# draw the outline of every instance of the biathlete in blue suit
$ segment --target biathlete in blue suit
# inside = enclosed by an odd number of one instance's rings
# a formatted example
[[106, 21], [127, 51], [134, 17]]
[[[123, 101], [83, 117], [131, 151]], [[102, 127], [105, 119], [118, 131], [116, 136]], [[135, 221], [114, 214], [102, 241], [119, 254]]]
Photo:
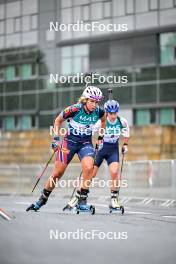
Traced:
[[122, 149], [122, 154], [126, 154], [128, 151], [129, 129], [128, 123], [126, 119], [120, 116], [119, 115], [119, 103], [114, 100], [109, 100], [105, 103], [104, 107], [106, 114], [106, 127], [105, 132], [102, 143], [99, 148], [99, 150], [96, 156], [94, 169], [93, 174], [93, 179], [97, 173], [99, 168], [105, 159], [109, 167], [109, 171], [111, 176], [111, 198], [110, 207], [115, 209], [120, 207], [119, 198], [120, 179], [119, 178], [119, 138], [121, 135], [124, 137], [124, 141]]

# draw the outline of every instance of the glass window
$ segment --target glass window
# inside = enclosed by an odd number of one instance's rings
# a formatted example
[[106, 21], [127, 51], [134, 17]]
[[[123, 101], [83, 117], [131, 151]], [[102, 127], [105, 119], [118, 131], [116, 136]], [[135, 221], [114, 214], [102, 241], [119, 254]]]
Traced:
[[73, 46], [73, 56], [84, 56], [88, 55], [88, 45], [86, 44], [82, 45], [77, 45]]
[[35, 80], [23, 80], [22, 83], [22, 91], [32, 90], [36, 90], [38, 88], [37, 83], [37, 81]]
[[54, 98], [53, 93], [40, 93], [39, 96], [39, 109], [42, 110], [52, 110], [54, 107]]
[[126, 12], [127, 14], [131, 14], [134, 13], [134, 0], [126, 0]]
[[22, 20], [22, 25], [23, 31], [29, 31], [30, 29], [30, 16], [24, 16]]
[[32, 73], [32, 68], [31, 64], [24, 64], [23, 66], [22, 64], [22, 69], [21, 74], [22, 72], [22, 77], [23, 79], [27, 79], [31, 77]]
[[14, 32], [14, 20], [12, 19], [7, 19], [6, 22], [6, 30], [7, 34], [15, 33]]
[[40, 115], [39, 118], [39, 127], [42, 128], [48, 128], [52, 125], [53, 125], [54, 118], [52, 114], [48, 115]]
[[39, 75], [47, 75], [48, 73], [48, 68], [46, 64], [47, 63], [40, 63], [39, 66]]
[[5, 45], [5, 40], [4, 36], [0, 36], [0, 49], [3, 49]]
[[22, 18], [18, 17], [14, 19], [14, 30], [15, 32], [19, 32], [21, 29], [21, 19]]
[[3, 100], [3, 96], [0, 96], [0, 111], [3, 111], [4, 109]]
[[111, 5], [112, 1], [106, 1], [104, 2], [103, 3], [103, 8], [104, 16], [105, 18], [110, 17], [111, 17]]
[[22, 38], [22, 45], [24, 46], [33, 45], [38, 43], [38, 32], [36, 31], [29, 31], [31, 32], [27, 32], [23, 33]]
[[6, 80], [9, 81], [14, 79], [15, 77], [15, 67], [13, 66], [8, 66], [6, 69]]
[[27, 110], [34, 110], [36, 107], [36, 94], [29, 94], [27, 95], [22, 95], [22, 109]]
[[0, 80], [4, 80], [5, 72], [5, 68], [1, 67], [0, 68]]
[[97, 20], [102, 18], [102, 2], [98, 3], [96, 3], [91, 5], [91, 19], [93, 20]]
[[145, 109], [143, 110], [136, 110], [135, 115], [135, 124], [138, 126], [142, 126], [151, 124], [150, 123], [150, 111]]
[[172, 65], [174, 66], [163, 66], [159, 68], [159, 79], [162, 80], [171, 79], [175, 79], [176, 77], [176, 66]]
[[18, 47], [20, 46], [20, 42], [21, 38], [20, 33], [14, 33], [16, 34], [7, 35], [6, 38], [6, 48], [11, 48]]
[[160, 63], [163, 65], [171, 64], [175, 62], [175, 49], [176, 48], [167, 46], [165, 47], [161, 47], [161, 50]]
[[5, 102], [6, 110], [9, 111], [18, 110], [19, 108], [19, 96], [6, 96], [5, 98]]
[[85, 21], [89, 20], [90, 18], [89, 14], [90, 10], [89, 11], [90, 7], [89, 5], [83, 5], [82, 8], [82, 20]]
[[65, 47], [61, 48], [61, 56], [64, 57], [71, 57], [72, 55], [72, 47], [68, 46], [70, 47]]
[[152, 67], [150, 68], [135, 68], [135, 71], [136, 81], [145, 81], [156, 80], [157, 78], [156, 73], [157, 75], [156, 70], [156, 68]]
[[67, 7], [71, 7], [72, 5], [72, 0], [62, 0], [61, 3], [61, 7], [63, 8]]
[[76, 22], [81, 20], [81, 8], [79, 5], [78, 7], [74, 7], [73, 10], [73, 15], [74, 19], [73, 19], [75, 23], [76, 23]]
[[158, 115], [157, 114], [158, 110], [156, 109], [150, 109], [150, 123], [153, 124], [157, 124], [158, 122], [157, 117]]
[[[77, 6], [82, 5], [88, 4], [90, 0], [73, 0], [72, 3], [72, 4], [76, 6], [77, 4]], [[93, 0], [92, 2], [101, 1], [99, 0]]]
[[5, 92], [18, 92], [19, 91], [19, 87], [20, 85], [19, 81], [12, 81], [14, 82], [10, 81], [12, 82], [7, 82], [5, 85]]
[[36, 14], [35, 15], [31, 15], [31, 29], [36, 29], [38, 25], [38, 18]]
[[69, 91], [65, 91], [67, 92], [62, 92], [62, 107], [65, 107], [72, 104], [73, 103], [72, 99], [73, 101], [71, 94], [71, 92]]
[[154, 35], [145, 35], [147, 36], [142, 36], [133, 38], [133, 51], [132, 49], [133, 55], [133, 63], [134, 65], [147, 64], [156, 64], [157, 53], [156, 44], [156, 36]]
[[21, 11], [21, 6], [19, 5], [21, 5], [20, 1], [13, 1], [15, 2], [7, 3], [6, 6], [6, 17], [15, 17], [19, 16]]
[[176, 62], [176, 56], [175, 52], [176, 44], [176, 33], [164, 33], [160, 35], [160, 62], [162, 65], [167, 64], [171, 64]]
[[176, 83], [166, 83], [164, 84], [160, 84], [160, 101], [163, 102], [175, 102], [176, 100]]
[[30, 130], [32, 126], [32, 120], [31, 116], [27, 115], [23, 116], [21, 118], [21, 129], [24, 130]]
[[62, 9], [61, 12], [61, 23], [63, 23], [67, 24], [72, 23], [72, 9], [70, 8], [66, 8], [68, 9]]
[[5, 5], [4, 4], [0, 4], [0, 19], [4, 19], [5, 15]]
[[10, 117], [6, 117], [4, 120], [5, 131], [6, 130], [14, 130], [15, 128], [15, 118], [12, 116], [8, 116]]
[[128, 87], [124, 86], [126, 87], [120, 87], [114, 88], [113, 93], [114, 94], [114, 98], [118, 98], [118, 100], [120, 103], [121, 104], [127, 104], [127, 105], [132, 103], [132, 87]]
[[5, 24], [3, 19], [2, 21], [1, 19], [0, 24], [0, 34], [4, 34], [4, 24]]
[[55, 39], [55, 31], [46, 30], [46, 41], [54, 41]]
[[38, 11], [38, 0], [33, 0], [27, 1], [29, 0], [23, 0], [22, 3], [22, 9], [23, 15], [35, 13], [39, 12]]
[[160, 124], [163, 125], [170, 125], [174, 123], [174, 109], [170, 108], [164, 108], [160, 110]]
[[73, 73], [76, 73], [74, 74], [79, 73], [80, 73], [82, 68], [81, 61], [81, 57], [76, 57], [78, 58], [74, 58], [73, 63]]
[[160, 0], [160, 9], [171, 8], [173, 7], [173, 0], [166, 0], [168, 1], [164, 0]]
[[136, 86], [136, 103], [151, 103], [156, 102], [156, 86], [154, 85], [146, 85], [144, 86]]
[[72, 59], [70, 58], [63, 58], [62, 61], [61, 66], [61, 70], [62, 74], [66, 74], [65, 75], [73, 73], [72, 72]]
[[149, 0], [150, 8], [150, 10], [154, 10], [158, 9], [158, 0]]
[[88, 72], [89, 68], [89, 58], [87, 57], [82, 57], [82, 72], [84, 73]]
[[113, 16], [121, 16], [125, 15], [125, 0], [113, 0]]
[[143, 12], [147, 12], [149, 8], [148, 5], [148, 0], [141, 0], [143, 1], [139, 0], [136, 0], [136, 12], [138, 13]]

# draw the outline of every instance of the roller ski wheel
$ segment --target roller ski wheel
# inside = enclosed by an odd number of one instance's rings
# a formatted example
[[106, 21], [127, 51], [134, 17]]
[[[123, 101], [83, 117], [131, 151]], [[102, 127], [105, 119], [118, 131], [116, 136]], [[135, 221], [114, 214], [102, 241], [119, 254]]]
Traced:
[[85, 205], [87, 204], [83, 205], [77, 205], [76, 208], [76, 214], [83, 213], [87, 213], [90, 212], [93, 216], [95, 213], [95, 206], [91, 205]]
[[26, 210], [28, 212], [29, 211], [33, 211], [37, 212], [40, 208], [37, 204], [33, 205], [35, 204], [31, 204]]
[[109, 206], [109, 212], [112, 213], [121, 211], [122, 216], [123, 215], [125, 211], [124, 208], [124, 206], [121, 206], [117, 208], [112, 208], [114, 207]]

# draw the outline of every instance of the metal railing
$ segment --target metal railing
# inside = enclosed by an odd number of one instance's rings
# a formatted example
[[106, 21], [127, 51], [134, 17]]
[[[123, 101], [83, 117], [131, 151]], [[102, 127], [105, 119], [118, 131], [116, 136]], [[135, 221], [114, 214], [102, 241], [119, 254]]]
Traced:
[[[122, 181], [126, 182], [127, 186], [120, 188], [123, 195], [135, 195], [166, 198], [176, 199], [176, 160], [168, 160], [152, 161], [148, 161], [137, 161], [125, 162], [122, 174]], [[37, 179], [37, 176], [41, 173], [43, 166], [42, 164], [34, 164], [30, 165], [26, 164], [16, 164], [12, 165], [0, 165], [0, 193], [17, 194], [30, 194], [33, 186]], [[81, 169], [80, 163], [71, 163], [68, 167], [62, 179], [58, 182], [60, 189], [65, 189], [72, 188], [79, 176]], [[97, 175], [96, 180], [95, 188], [99, 190], [104, 187], [97, 185], [100, 180], [108, 181], [110, 178], [107, 165], [104, 162]], [[49, 165], [49, 166], [36, 189], [36, 192], [42, 189], [44, 183], [51, 173], [54, 165]]]

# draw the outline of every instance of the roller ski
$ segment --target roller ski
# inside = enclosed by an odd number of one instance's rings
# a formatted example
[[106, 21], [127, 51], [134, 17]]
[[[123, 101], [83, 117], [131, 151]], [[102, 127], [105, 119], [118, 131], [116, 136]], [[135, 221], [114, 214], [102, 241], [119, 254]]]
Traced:
[[85, 204], [78, 204], [76, 207], [76, 212], [77, 214], [82, 213], [89, 213], [89, 211], [92, 215], [95, 214], [95, 207], [93, 205]]
[[46, 190], [44, 190], [41, 195], [39, 199], [35, 204], [32, 204], [26, 209], [27, 213], [29, 211], [35, 211], [35, 212], [39, 211], [40, 208], [44, 205], [45, 205], [51, 192]]
[[81, 191], [78, 190], [75, 196], [76, 197], [73, 197], [63, 209], [63, 211], [67, 210], [71, 211], [74, 207], [76, 210], [76, 214], [83, 213], [91, 213], [92, 215], [95, 214], [95, 207], [92, 205], [87, 204], [88, 190], [82, 189], [81, 190]]
[[109, 207], [109, 213], [115, 213], [120, 211], [122, 215], [123, 213], [124, 215], [124, 207], [120, 204], [119, 200], [119, 196], [118, 192], [112, 192], [111, 195], [111, 199]]

